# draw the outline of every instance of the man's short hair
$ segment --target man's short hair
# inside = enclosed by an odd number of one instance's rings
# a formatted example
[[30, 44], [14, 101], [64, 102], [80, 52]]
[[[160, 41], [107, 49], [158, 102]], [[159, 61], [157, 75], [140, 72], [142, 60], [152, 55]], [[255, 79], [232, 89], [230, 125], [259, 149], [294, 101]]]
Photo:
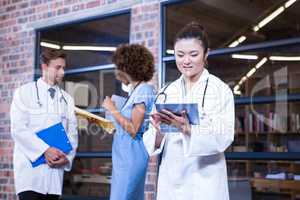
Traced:
[[58, 58], [66, 59], [66, 54], [62, 51], [60, 50], [46, 49], [44, 50], [43, 50], [40, 56], [40, 63], [43, 64], [49, 64], [50, 60], [54, 60]]

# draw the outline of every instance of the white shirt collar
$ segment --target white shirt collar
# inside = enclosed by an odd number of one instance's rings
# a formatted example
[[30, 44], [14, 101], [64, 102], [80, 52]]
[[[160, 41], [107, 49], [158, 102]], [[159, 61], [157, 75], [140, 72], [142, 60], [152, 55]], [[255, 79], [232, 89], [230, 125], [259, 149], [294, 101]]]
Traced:
[[41, 87], [42, 90], [47, 90], [52, 87], [53, 88], [56, 90], [58, 89], [58, 86], [56, 85], [52, 86], [47, 83], [41, 78], [40, 77], [37, 81], [38, 86]]

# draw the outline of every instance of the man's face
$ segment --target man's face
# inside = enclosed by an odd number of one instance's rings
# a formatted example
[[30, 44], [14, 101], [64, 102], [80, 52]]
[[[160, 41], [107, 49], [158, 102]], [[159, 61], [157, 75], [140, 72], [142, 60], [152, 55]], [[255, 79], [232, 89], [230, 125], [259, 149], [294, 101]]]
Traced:
[[51, 61], [47, 64], [42, 64], [42, 68], [44, 72], [44, 77], [49, 84], [53, 85], [61, 83], [63, 79], [64, 75], [64, 69], [66, 65], [65, 59], [61, 58], [56, 58], [58, 59], [49, 60]]

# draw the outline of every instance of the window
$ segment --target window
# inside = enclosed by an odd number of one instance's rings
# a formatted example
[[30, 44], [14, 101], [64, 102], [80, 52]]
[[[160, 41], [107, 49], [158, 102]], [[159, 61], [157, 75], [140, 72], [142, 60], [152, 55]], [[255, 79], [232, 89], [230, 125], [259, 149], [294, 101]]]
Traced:
[[[61, 49], [67, 54], [67, 64], [64, 81], [62, 86], [67, 92], [73, 96], [77, 107], [90, 111], [100, 116], [104, 117], [105, 113], [101, 106], [102, 102], [106, 96], [111, 96], [112, 94], [125, 95], [121, 88], [121, 83], [115, 79], [114, 72], [114, 66], [111, 60], [114, 51], [119, 44], [124, 43], [129, 43], [130, 21], [130, 14], [128, 10], [120, 13], [73, 23], [44, 28], [37, 31], [39, 38], [37, 42], [39, 51], [43, 50], [43, 48], [52, 48]], [[65, 174], [65, 181], [63, 194], [66, 196], [81, 196], [84, 198], [95, 198], [100, 199], [109, 197], [111, 170], [112, 166], [111, 161], [111, 151], [113, 135], [106, 132], [98, 126], [78, 116], [79, 144], [78, 153], [71, 172]]]
[[[166, 2], [162, 4], [163, 8], [162, 69], [162, 81], [163, 85], [178, 78], [180, 74], [176, 66], [173, 54], [173, 40], [177, 32], [186, 24], [194, 20], [202, 23], [208, 34], [211, 49], [208, 59], [208, 68], [209, 72], [219, 77], [230, 86], [235, 94], [236, 114], [235, 142], [226, 150], [230, 193], [231, 199], [293, 199], [298, 197], [300, 193], [298, 189], [300, 184], [298, 177], [300, 173], [299, 157], [296, 152], [300, 152], [299, 144], [300, 138], [300, 109], [299, 105], [300, 99], [300, 87], [298, 79], [300, 72], [299, 68], [300, 56], [299, 52], [300, 44], [300, 37], [299, 26], [300, 22], [299, 13], [300, 3], [295, 1], [279, 0], [271, 1], [261, 1], [257, 0], [249, 1], [232, 0], [224, 2], [220, 0], [214, 1], [193, 0], [185, 1]], [[273, 19], [266, 18], [275, 12]]]
[[[164, 7], [165, 11], [165, 36], [163, 41], [164, 47], [164, 55], [168, 55], [167, 49], [173, 49], [173, 40], [179, 29], [187, 23], [195, 20], [201, 23], [205, 28], [209, 36], [211, 50], [214, 49], [227, 47], [242, 36], [245, 36], [245, 39], [241, 38], [241, 42], [236, 45], [248, 44], [296, 37], [300, 36], [299, 26], [300, 24], [300, 15], [298, 11], [300, 7], [299, 3], [286, 4], [287, 0], [273, 0], [272, 2], [264, 0], [241, 0], [232, 0], [224, 2], [220, 0], [214, 1], [191, 0], [187, 1], [180, 1], [177, 3], [171, 4], [169, 3]], [[254, 27], [258, 25], [261, 21], [265, 19], [275, 11], [276, 17], [272, 19], [258, 30], [254, 32]]]

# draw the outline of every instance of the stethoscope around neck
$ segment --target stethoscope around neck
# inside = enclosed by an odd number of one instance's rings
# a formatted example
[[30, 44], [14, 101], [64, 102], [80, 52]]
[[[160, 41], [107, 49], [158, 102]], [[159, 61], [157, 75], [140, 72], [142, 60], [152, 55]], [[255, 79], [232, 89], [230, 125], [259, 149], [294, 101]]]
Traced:
[[[163, 96], [163, 102], [161, 103], [165, 103], [167, 100], [167, 95], [165, 91], [166, 91], [166, 89], [174, 82], [171, 82], [167, 84], [162, 90], [162, 91], [157, 94], [155, 100], [154, 99], [154, 104], [155, 104], [160, 96]], [[204, 91], [202, 99], [202, 106], [203, 116], [205, 116], [204, 109], [205, 98], [208, 85], [209, 78], [207, 78], [205, 82], [206, 82]]]
[[[37, 80], [35, 83], [37, 98], [37, 105], [38, 103], [39, 107], [42, 107], [42, 104], [40, 99], [38, 85], [37, 84]], [[60, 102], [64, 101], [67, 106], [68, 104], [60, 88], [59, 87], [60, 94], [61, 92]]]

